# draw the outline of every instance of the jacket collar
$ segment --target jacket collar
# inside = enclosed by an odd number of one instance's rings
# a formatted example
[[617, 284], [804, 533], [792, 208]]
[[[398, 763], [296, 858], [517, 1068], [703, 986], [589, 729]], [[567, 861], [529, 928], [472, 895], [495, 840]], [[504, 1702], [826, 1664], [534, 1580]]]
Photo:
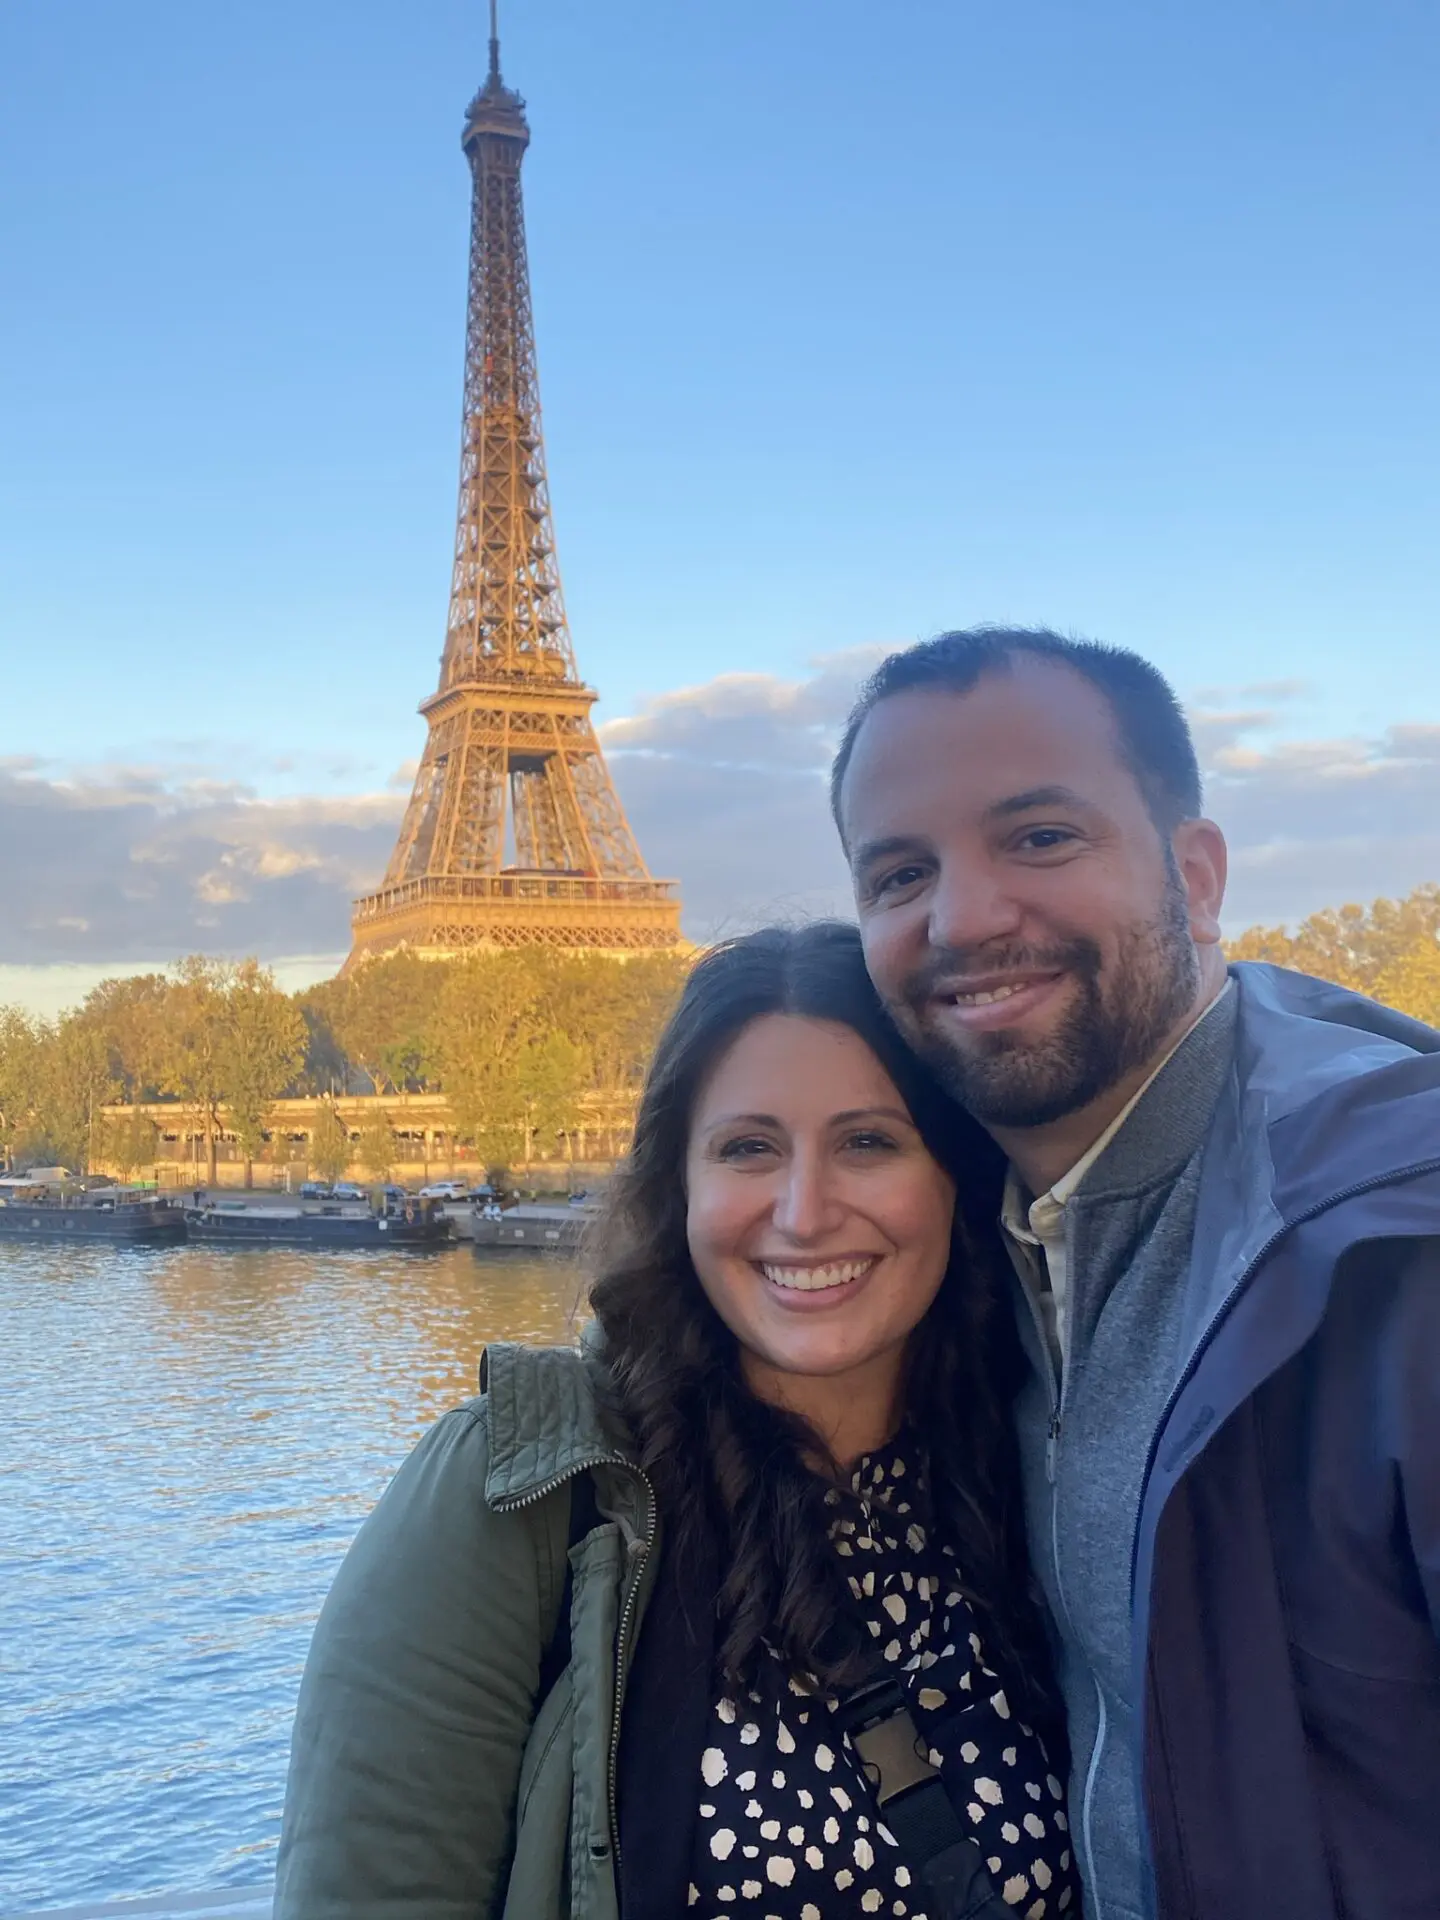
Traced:
[[586, 1468], [607, 1463], [635, 1466], [633, 1443], [602, 1403], [603, 1353], [597, 1331], [587, 1328], [579, 1348], [534, 1348], [504, 1341], [487, 1345], [481, 1360], [480, 1388], [487, 1401], [490, 1447], [485, 1491], [487, 1503], [495, 1508], [517, 1505], [537, 1497]]

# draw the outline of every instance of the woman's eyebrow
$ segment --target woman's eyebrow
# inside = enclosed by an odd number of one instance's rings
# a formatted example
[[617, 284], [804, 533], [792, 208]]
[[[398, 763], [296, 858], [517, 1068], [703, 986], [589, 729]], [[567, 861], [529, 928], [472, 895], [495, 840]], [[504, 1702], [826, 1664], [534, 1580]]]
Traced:
[[893, 1120], [908, 1126], [914, 1126], [913, 1118], [905, 1109], [886, 1106], [876, 1106], [844, 1111], [831, 1116], [831, 1124], [848, 1124], [864, 1119], [885, 1118]]
[[770, 1114], [751, 1112], [739, 1112], [718, 1116], [706, 1123], [707, 1131], [735, 1124], [757, 1125], [779, 1128], [784, 1124], [779, 1118]]

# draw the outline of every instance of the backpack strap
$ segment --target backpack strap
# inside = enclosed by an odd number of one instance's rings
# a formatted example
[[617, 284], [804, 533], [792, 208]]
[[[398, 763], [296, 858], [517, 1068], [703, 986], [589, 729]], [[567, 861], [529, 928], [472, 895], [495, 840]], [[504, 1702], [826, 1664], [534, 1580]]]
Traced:
[[[541, 1659], [537, 1703], [545, 1700], [570, 1663], [571, 1651], [571, 1615], [573, 1595], [573, 1566], [569, 1551], [604, 1522], [597, 1503], [593, 1474], [587, 1469], [571, 1477], [564, 1489], [569, 1505], [565, 1560], [558, 1609]], [[548, 1590], [555, 1591], [557, 1567], [552, 1567]]]

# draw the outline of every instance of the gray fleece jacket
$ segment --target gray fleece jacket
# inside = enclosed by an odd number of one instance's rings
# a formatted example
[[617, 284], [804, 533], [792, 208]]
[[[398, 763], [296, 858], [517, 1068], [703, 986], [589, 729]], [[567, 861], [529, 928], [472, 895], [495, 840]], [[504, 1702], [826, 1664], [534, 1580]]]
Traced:
[[1037, 1293], [1044, 1271], [1016, 1249], [1024, 1286], [1019, 1322], [1032, 1370], [1017, 1407], [1031, 1551], [1060, 1637], [1059, 1667], [1072, 1744], [1070, 1816], [1089, 1920], [1146, 1920], [1138, 1781], [1139, 1727], [1132, 1654], [1130, 1561], [1149, 1446], [1177, 1373], [1184, 1347], [1184, 1302], [1206, 1136], [1234, 1055], [1237, 997], [1232, 985], [1170, 1058], [1087, 1173], [1064, 1211], [1068, 1284], [1068, 1352], [1061, 1380], [1046, 1337]]

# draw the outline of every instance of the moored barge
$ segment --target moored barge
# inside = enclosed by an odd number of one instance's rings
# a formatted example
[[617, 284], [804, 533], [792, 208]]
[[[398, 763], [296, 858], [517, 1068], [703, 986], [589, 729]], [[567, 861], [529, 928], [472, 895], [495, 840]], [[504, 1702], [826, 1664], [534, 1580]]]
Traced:
[[175, 1244], [186, 1239], [185, 1212], [178, 1206], [149, 1192], [110, 1188], [70, 1193], [59, 1192], [52, 1186], [29, 1187], [8, 1181], [0, 1192], [0, 1237], [84, 1240], [139, 1245]]
[[406, 1248], [427, 1249], [448, 1245], [453, 1237], [452, 1226], [439, 1207], [429, 1201], [417, 1200], [377, 1213], [326, 1208], [322, 1210], [259, 1206], [206, 1206], [185, 1208], [184, 1221], [190, 1240], [197, 1244], [233, 1247], [289, 1246], [321, 1250]]
[[572, 1255], [579, 1251], [587, 1228], [595, 1216], [592, 1211], [563, 1207], [520, 1206], [493, 1217], [477, 1210], [473, 1218], [472, 1235], [475, 1254], [482, 1256], [500, 1252], [543, 1252]]

